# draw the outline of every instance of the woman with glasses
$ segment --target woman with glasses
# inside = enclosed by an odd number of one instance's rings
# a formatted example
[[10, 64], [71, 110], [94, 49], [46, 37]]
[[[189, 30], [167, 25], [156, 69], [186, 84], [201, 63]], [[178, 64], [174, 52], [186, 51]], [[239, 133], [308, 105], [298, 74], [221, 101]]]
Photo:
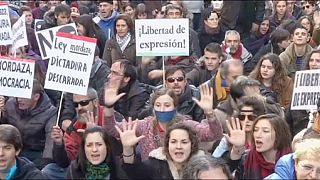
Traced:
[[253, 131], [251, 137], [252, 145], [249, 150], [246, 151], [245, 145], [246, 143], [246, 135], [245, 128], [241, 127], [240, 121], [238, 118], [227, 121], [227, 126], [231, 134], [226, 136], [228, 140], [232, 145], [229, 162], [230, 167], [231, 171], [236, 169], [235, 175], [236, 179], [262, 179], [268, 176], [274, 172], [275, 165], [281, 156], [285, 155], [291, 152], [291, 137], [289, 127], [283, 118], [277, 115], [273, 114], [260, 115], [262, 116], [257, 117], [252, 126]]
[[253, 71], [251, 72], [249, 76], [254, 79], [258, 80], [261, 84], [261, 88], [264, 89], [270, 90], [270, 91], [274, 92], [277, 102], [279, 102], [283, 107], [287, 108], [290, 106], [293, 90], [293, 80], [288, 76], [287, 75], [286, 71], [281, 63], [278, 55], [271, 53], [264, 55], [260, 60]]
[[320, 139], [310, 138], [312, 139], [304, 139], [303, 141], [299, 142], [295, 145], [295, 152], [284, 156], [280, 158], [275, 168], [275, 172], [265, 179], [293, 179], [291, 180], [300, 179], [320, 179], [320, 161], [319, 163], [320, 155]]
[[[214, 141], [220, 139], [222, 136], [222, 128], [220, 122], [217, 120], [212, 108], [213, 89], [206, 85], [202, 85], [200, 88], [201, 100], [199, 101], [194, 98], [193, 99], [204, 112], [207, 122], [203, 121], [199, 123], [177, 113], [178, 97], [172, 90], [163, 88], [154, 92], [150, 98], [150, 103], [153, 107], [153, 115], [137, 121], [137, 127], [136, 132], [137, 136], [145, 135], [145, 138], [141, 139], [139, 143], [141, 156], [142, 160], [146, 160], [150, 152], [153, 150], [163, 146], [165, 133], [170, 126], [175, 123], [180, 122], [190, 126], [195, 130], [196, 130], [201, 141], [206, 142]], [[126, 119], [121, 122], [116, 122], [114, 116], [114, 111], [112, 105], [122, 97], [125, 93], [118, 94], [116, 89], [110, 83], [108, 88], [106, 86], [105, 95], [105, 103], [107, 107], [105, 109], [105, 126], [104, 126], [111, 135], [116, 138], [120, 137], [114, 125], [123, 126], [120, 124], [126, 123]]]
[[[259, 115], [263, 115], [265, 112], [264, 100], [262, 96], [245, 96], [240, 99], [239, 114], [237, 117], [239, 119], [241, 127], [244, 128], [246, 136], [246, 140], [245, 147], [247, 149], [252, 146], [251, 140], [252, 132], [252, 126], [254, 121]], [[226, 153], [231, 151], [231, 145], [226, 138], [227, 137], [223, 137], [213, 153], [212, 156], [216, 158], [224, 157], [228, 154]]]

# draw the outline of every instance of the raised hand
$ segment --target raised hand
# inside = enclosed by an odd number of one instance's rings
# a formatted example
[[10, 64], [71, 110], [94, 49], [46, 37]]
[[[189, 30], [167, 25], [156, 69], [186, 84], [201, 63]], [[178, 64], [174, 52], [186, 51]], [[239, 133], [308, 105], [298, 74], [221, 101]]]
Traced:
[[117, 94], [120, 87], [120, 83], [118, 81], [114, 81], [110, 79], [110, 82], [106, 83], [105, 87], [104, 96], [104, 101], [106, 106], [112, 106], [122, 97], [127, 93], [125, 93]]
[[[93, 112], [91, 112], [87, 111], [87, 118], [85, 118], [86, 120], [86, 128], [90, 128], [94, 127], [98, 125], [98, 118], [96, 115], [94, 118]], [[86, 129], [77, 129], [77, 132], [83, 133], [85, 130]]]
[[193, 97], [192, 99], [196, 102], [198, 106], [204, 110], [205, 114], [212, 111], [213, 103], [213, 89], [211, 86], [210, 88], [208, 84], [204, 84], [200, 86], [200, 93], [201, 97], [200, 101]]
[[245, 128], [241, 128], [240, 122], [238, 118], [231, 118], [230, 122], [228, 119], [226, 122], [227, 127], [229, 131], [230, 135], [225, 135], [225, 136], [230, 143], [237, 147], [240, 147], [245, 145]]
[[117, 126], [115, 126], [115, 127], [120, 135], [120, 137], [122, 144], [124, 148], [128, 147], [132, 147], [138, 143], [141, 139], [145, 137], [145, 136], [142, 135], [138, 137], [136, 136], [137, 120], [133, 121], [132, 121], [130, 117], [127, 123], [126, 120], [123, 120], [122, 123], [122, 130]]
[[62, 145], [63, 141], [63, 133], [59, 126], [53, 126], [53, 129], [51, 133], [51, 136], [54, 142], [55, 143], [59, 145]]
[[313, 14], [313, 16], [314, 24], [319, 25], [320, 23], [320, 11], [318, 10], [316, 10]]

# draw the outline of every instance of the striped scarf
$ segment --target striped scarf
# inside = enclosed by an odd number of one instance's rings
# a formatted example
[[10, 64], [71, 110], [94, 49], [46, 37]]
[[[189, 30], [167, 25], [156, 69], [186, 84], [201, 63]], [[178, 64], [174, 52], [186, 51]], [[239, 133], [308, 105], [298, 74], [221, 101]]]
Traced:
[[131, 38], [131, 33], [128, 32], [126, 36], [122, 38], [117, 35], [119, 34], [116, 34], [116, 40], [122, 52], [123, 52], [126, 47], [128, 44]]

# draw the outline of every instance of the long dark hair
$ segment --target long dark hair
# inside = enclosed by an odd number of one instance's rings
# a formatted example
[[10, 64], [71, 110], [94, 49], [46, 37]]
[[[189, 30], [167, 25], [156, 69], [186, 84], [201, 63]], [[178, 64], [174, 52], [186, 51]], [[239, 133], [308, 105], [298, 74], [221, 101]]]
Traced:
[[77, 162], [78, 167], [81, 171], [82, 173], [86, 174], [87, 164], [88, 160], [85, 153], [85, 147], [86, 139], [89, 134], [95, 133], [99, 133], [105, 143], [107, 150], [107, 155], [104, 162], [107, 162], [108, 164], [111, 168], [111, 172], [112, 174], [115, 173], [115, 169], [114, 160], [111, 148], [111, 143], [109, 137], [107, 133], [102, 127], [98, 126], [95, 127], [87, 129], [86, 130], [83, 135], [81, 145]]
[[82, 24], [80, 25], [84, 26], [85, 32], [84, 36], [95, 38], [100, 39], [106, 39], [106, 37], [100, 37], [104, 35], [104, 34], [101, 28], [93, 21], [91, 16], [87, 14], [84, 14], [77, 18], [76, 17], [75, 23], [78, 24]]

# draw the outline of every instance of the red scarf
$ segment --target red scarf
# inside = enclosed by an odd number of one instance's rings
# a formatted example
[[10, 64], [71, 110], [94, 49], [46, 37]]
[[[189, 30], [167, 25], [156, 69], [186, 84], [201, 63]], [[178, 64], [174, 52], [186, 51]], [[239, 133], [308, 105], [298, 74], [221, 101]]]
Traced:
[[[237, 59], [241, 60], [242, 51], [242, 47], [243, 48], [241, 44], [240, 44], [238, 49], [235, 54], [231, 54], [233, 55], [229, 54], [235, 59]], [[226, 45], [223, 46], [224, 52], [228, 53], [226, 52], [227, 46]]]
[[[246, 179], [263, 179], [268, 176], [274, 172], [275, 164], [266, 161], [265, 160], [262, 154], [256, 151], [256, 150], [253, 146], [250, 150], [250, 151], [244, 165], [244, 174], [243, 178]], [[276, 163], [281, 156], [291, 153], [291, 148], [285, 148], [277, 152], [276, 156], [276, 160], [275, 163]]]

